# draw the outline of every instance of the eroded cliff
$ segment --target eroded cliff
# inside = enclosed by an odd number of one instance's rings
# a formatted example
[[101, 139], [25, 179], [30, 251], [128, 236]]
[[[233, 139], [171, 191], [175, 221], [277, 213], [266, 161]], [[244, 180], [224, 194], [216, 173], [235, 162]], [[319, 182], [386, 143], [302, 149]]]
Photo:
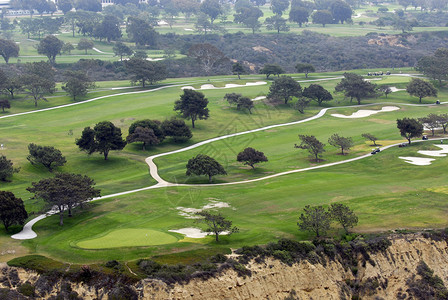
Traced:
[[[51, 283], [36, 272], [0, 265], [0, 288], [3, 288], [3, 297], [16, 297], [10, 299], [21, 299], [21, 294], [15, 292], [23, 290], [23, 285], [35, 288], [35, 294], [40, 298], [46, 299], [61, 293], [76, 295], [82, 299], [110, 299], [109, 294], [125, 293], [132, 299], [133, 294], [140, 299], [286, 299], [350, 299], [354, 298], [371, 299], [418, 299], [430, 295], [444, 295], [444, 285], [448, 280], [448, 246], [445, 239], [436, 239], [425, 237], [420, 233], [410, 235], [398, 235], [389, 237], [391, 244], [386, 250], [370, 253], [357, 254], [357, 258], [349, 263], [340, 256], [332, 257], [322, 257], [317, 261], [305, 259], [291, 265], [286, 264], [277, 259], [251, 260], [245, 267], [251, 271], [251, 275], [241, 276], [233, 269], [228, 269], [208, 279], [195, 278], [186, 283], [169, 285], [159, 280], [148, 279], [142, 280], [128, 287], [121, 286], [97, 288], [80, 283], [70, 283], [65, 280], [55, 279]], [[430, 285], [440, 285], [435, 288]], [[439, 294], [434, 289], [439, 288]]]

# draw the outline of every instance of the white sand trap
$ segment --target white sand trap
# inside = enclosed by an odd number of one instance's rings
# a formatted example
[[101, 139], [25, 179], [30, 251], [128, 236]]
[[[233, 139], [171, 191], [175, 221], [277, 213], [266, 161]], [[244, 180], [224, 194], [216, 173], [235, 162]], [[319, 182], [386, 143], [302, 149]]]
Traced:
[[253, 97], [252, 101], [256, 101], [263, 100], [267, 98], [266, 96], [259, 96], [254, 98]]
[[162, 20], [161, 20], [157, 22], [159, 26], [164, 25], [168, 25], [168, 23], [166, 21]]
[[371, 78], [367, 79], [363, 79], [366, 81], [378, 81], [383, 79], [381, 78]]
[[199, 90], [218, 89], [224, 89], [242, 87], [253, 86], [264, 85], [268, 83], [264, 81], [259, 81], [257, 82], [249, 82], [243, 85], [235, 84], [227, 84], [223, 87], [216, 87], [212, 84], [207, 84], [201, 85], [201, 89], [197, 89], [191, 86], [187, 86], [181, 87], [182, 90], [185, 89]]
[[421, 154], [434, 157], [443, 157], [447, 156], [448, 152], [448, 145], [434, 145], [436, 146], [442, 149], [443, 150], [419, 150], [418, 153]]
[[348, 115], [336, 114], [331, 114], [331, 116], [341, 118], [359, 118], [368, 117], [368, 116], [382, 112], [388, 112], [397, 110], [401, 109], [399, 107], [391, 106], [386, 106], [379, 110], [359, 110], [351, 115], [347, 116]]
[[194, 29], [188, 28], [184, 28], [185, 31], [194, 31]]
[[[173, 232], [182, 234], [190, 238], [203, 238], [207, 236], [207, 235], [211, 235], [211, 233], [205, 232], [204, 233], [201, 229], [190, 227], [192, 228], [184, 228], [176, 230], [168, 230], [169, 232]], [[223, 232], [219, 234], [222, 235], [227, 235], [230, 233], [228, 232]]]
[[227, 203], [214, 200], [210, 200], [208, 204], [205, 205], [200, 208], [175, 207], [178, 211], [179, 209], [179, 215], [184, 217], [187, 219], [197, 219], [202, 217], [196, 215], [196, 214], [205, 210], [219, 208], [230, 208], [231, 206]]
[[410, 163], [411, 164], [420, 166], [431, 165], [431, 162], [435, 160], [436, 159], [431, 158], [413, 157], [398, 157], [401, 159], [405, 160], [406, 163]]
[[391, 92], [407, 91], [405, 90], [407, 89], [399, 89], [395, 87], [390, 87]]

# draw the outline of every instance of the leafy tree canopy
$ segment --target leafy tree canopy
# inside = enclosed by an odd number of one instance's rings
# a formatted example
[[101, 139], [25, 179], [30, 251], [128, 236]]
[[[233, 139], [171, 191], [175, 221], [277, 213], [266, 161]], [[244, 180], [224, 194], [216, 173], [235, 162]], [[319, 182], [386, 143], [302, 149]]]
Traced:
[[227, 175], [227, 173], [222, 165], [214, 159], [206, 155], [199, 154], [195, 157], [191, 158], [188, 162], [186, 166], [187, 169], [186, 174], [187, 176], [198, 175], [207, 175], [209, 178], [209, 183], [213, 182], [212, 181], [212, 176], [219, 175]]
[[16, 198], [12, 192], [6, 191], [0, 191], [0, 220], [3, 224], [7, 232], [10, 226], [15, 224], [24, 225], [25, 220], [29, 217], [25, 209], [24, 204], [21, 198]]

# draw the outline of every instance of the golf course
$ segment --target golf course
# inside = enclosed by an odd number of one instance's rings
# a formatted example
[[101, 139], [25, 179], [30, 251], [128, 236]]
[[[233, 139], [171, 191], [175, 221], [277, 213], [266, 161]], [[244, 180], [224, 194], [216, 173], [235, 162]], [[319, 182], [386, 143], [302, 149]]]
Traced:
[[[288, 104], [274, 103], [261, 97], [268, 94], [272, 80], [260, 75], [246, 75], [239, 80], [234, 76], [224, 76], [165, 80], [155, 86], [114, 90], [109, 87], [128, 87], [130, 82], [102, 83], [104, 90], [93, 90], [84, 101], [75, 102], [64, 96], [52, 98], [36, 110], [31, 102], [22, 98], [20, 106], [0, 115], [0, 141], [4, 146], [0, 152], [21, 169], [7, 182], [0, 182], [1, 189], [11, 191], [23, 200], [30, 220], [50, 210], [42, 200], [31, 198], [32, 194], [25, 189], [32, 183], [52, 175], [45, 167], [30, 164], [27, 159], [29, 143], [53, 146], [61, 151], [68, 161], [64, 166], [55, 168], [54, 172], [67, 172], [87, 175], [94, 179], [103, 196], [74, 211], [73, 217], [65, 217], [63, 226], [58, 226], [58, 216], [49, 216], [35, 223], [32, 229], [36, 234], [36, 238], [19, 240], [9, 237], [20, 232], [21, 226], [13, 227], [10, 232], [0, 231], [0, 261], [29, 254], [40, 254], [56, 260], [74, 263], [93, 263], [113, 260], [128, 261], [173, 253], [188, 253], [188, 257], [202, 256], [204, 251], [226, 253], [241, 246], [266, 244], [284, 237], [299, 240], [310, 238], [312, 234], [298, 230], [297, 220], [306, 205], [329, 205], [333, 203], [343, 203], [350, 207], [360, 219], [353, 231], [361, 233], [382, 232], [400, 229], [442, 228], [447, 226], [448, 188], [446, 181], [447, 158], [441, 154], [425, 166], [408, 163], [398, 157], [426, 157], [420, 151], [440, 150], [440, 140], [448, 137], [439, 129], [432, 138], [430, 130], [426, 132], [430, 140], [411, 144], [407, 147], [388, 146], [406, 142], [397, 128], [396, 119], [421, 118], [431, 114], [448, 114], [448, 89], [441, 87], [437, 98], [424, 98], [421, 104], [404, 90], [413, 75], [395, 74], [376, 78], [375, 84], [395, 87], [398, 91], [375, 98], [363, 99], [360, 106], [334, 91], [344, 72], [310, 74], [307, 79], [301, 74], [290, 74], [303, 88], [317, 82], [333, 93], [334, 100], [318, 105], [313, 102], [301, 113]], [[201, 91], [209, 101], [210, 117], [206, 120], [198, 120], [192, 129], [193, 138], [183, 143], [176, 143], [168, 138], [160, 144], [142, 149], [140, 142], [129, 144], [121, 151], [111, 151], [108, 160], [96, 153], [89, 155], [79, 150], [75, 143], [85, 127], [107, 120], [119, 127], [125, 137], [131, 124], [137, 120], [148, 119], [162, 121], [178, 115], [172, 108], [182, 93], [182, 87], [192, 87]], [[219, 212], [239, 228], [239, 232], [229, 236], [223, 235], [217, 243], [212, 236], [197, 238], [187, 233], [206, 228], [195, 220], [195, 213], [204, 210]], [[225, 169], [228, 174], [215, 176], [209, 185], [207, 176], [186, 176], [186, 166], [189, 159], [199, 154], [205, 154], [215, 158]], [[313, 161], [306, 150], [294, 148], [300, 141], [298, 135], [313, 135], [325, 144], [321, 162]], [[237, 161], [236, 155], [249, 146], [263, 152], [269, 160], [252, 168]], [[226, 93], [239, 93], [252, 99], [258, 98], [251, 113], [236, 108], [223, 99]], [[354, 145], [344, 154], [326, 141], [334, 134], [352, 138]], [[385, 150], [371, 156], [372, 142], [362, 137], [363, 132], [378, 136], [377, 144]], [[337, 115], [350, 116], [361, 109], [377, 112], [368, 116], [345, 118]], [[151, 158], [157, 169], [149, 169], [146, 159]], [[389, 111], [379, 111], [385, 107], [396, 107]], [[368, 70], [356, 70], [360, 74], [367, 74]], [[163, 182], [154, 177], [151, 172], [158, 175]], [[443, 103], [434, 105], [438, 98]], [[257, 82], [266, 82], [258, 85], [250, 85]], [[179, 262], [186, 258], [179, 255]], [[414, 73], [409, 69], [402, 73]], [[330, 234], [338, 234], [336, 228]]]

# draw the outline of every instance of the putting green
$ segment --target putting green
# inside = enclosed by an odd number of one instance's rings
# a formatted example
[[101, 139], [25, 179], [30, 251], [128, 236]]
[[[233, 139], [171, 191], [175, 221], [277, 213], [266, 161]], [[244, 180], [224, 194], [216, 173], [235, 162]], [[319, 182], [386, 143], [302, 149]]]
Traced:
[[173, 235], [163, 232], [150, 229], [118, 229], [110, 232], [104, 236], [98, 238], [82, 241], [77, 243], [77, 246], [86, 249], [100, 249], [124, 247], [147, 246], [167, 244], [177, 242], [178, 239]]

